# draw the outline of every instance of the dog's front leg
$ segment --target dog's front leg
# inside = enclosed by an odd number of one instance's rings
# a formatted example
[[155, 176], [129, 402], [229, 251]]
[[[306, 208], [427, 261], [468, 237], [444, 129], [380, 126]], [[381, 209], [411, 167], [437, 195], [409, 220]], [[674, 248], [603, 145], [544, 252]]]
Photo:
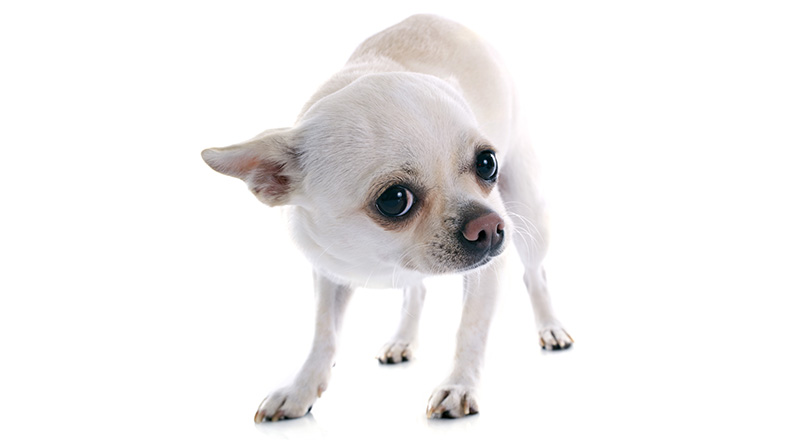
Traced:
[[400, 324], [393, 338], [383, 346], [377, 357], [378, 361], [382, 364], [394, 364], [410, 360], [417, 343], [419, 322], [426, 291], [424, 285], [419, 284], [404, 288], [404, 297]]
[[490, 265], [479, 271], [466, 274], [464, 280], [464, 294], [462, 315], [457, 337], [457, 345], [454, 366], [450, 375], [432, 394], [429, 400], [427, 414], [429, 418], [455, 418], [477, 413], [478, 409], [476, 393], [483, 361], [488, 332], [495, 307], [498, 289], [498, 277], [503, 261], [495, 261]]
[[311, 410], [311, 406], [327, 387], [335, 357], [337, 339], [345, 309], [353, 291], [351, 287], [336, 284], [315, 271], [316, 314], [315, 334], [311, 352], [298, 374], [289, 386], [276, 390], [263, 400], [255, 416], [255, 423], [301, 417]]

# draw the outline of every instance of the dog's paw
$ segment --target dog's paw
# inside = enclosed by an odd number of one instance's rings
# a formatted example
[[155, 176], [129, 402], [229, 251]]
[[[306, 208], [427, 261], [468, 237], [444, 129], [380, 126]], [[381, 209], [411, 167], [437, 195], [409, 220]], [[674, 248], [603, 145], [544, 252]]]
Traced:
[[540, 341], [539, 341], [543, 350], [561, 350], [570, 348], [574, 341], [570, 335], [565, 330], [559, 326], [547, 326], [539, 330]]
[[428, 402], [427, 415], [428, 419], [451, 418], [457, 418], [478, 413], [478, 406], [474, 391], [472, 388], [460, 385], [443, 385], [436, 389], [432, 394]]
[[412, 344], [410, 341], [400, 340], [393, 340], [386, 343], [381, 349], [376, 358], [381, 364], [395, 364], [408, 361], [412, 358]]
[[265, 398], [260, 405], [255, 415], [254, 419], [255, 423], [270, 422], [301, 417], [310, 412], [313, 404], [321, 395], [324, 390], [324, 386], [315, 387], [303, 387], [292, 385], [275, 391]]

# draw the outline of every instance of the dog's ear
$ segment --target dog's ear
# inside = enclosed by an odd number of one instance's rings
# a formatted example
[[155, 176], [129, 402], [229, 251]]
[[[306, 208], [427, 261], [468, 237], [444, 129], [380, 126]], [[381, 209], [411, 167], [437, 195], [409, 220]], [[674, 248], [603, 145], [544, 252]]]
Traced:
[[299, 185], [301, 176], [297, 162], [297, 155], [292, 145], [292, 136], [289, 128], [269, 131], [248, 142], [223, 148], [213, 148], [202, 151], [202, 158], [211, 168], [223, 174], [242, 179], [257, 198], [263, 202], [271, 206], [283, 205], [289, 203], [291, 197]]

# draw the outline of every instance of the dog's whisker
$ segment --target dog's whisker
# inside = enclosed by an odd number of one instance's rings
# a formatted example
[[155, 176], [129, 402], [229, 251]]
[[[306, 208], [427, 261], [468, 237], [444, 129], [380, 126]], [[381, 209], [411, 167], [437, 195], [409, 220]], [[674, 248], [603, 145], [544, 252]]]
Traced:
[[533, 223], [529, 220], [522, 216], [512, 212], [508, 212], [510, 217], [515, 220], [520, 220], [521, 224], [515, 226], [515, 232], [519, 232], [522, 237], [529, 237], [532, 241], [532, 245], [537, 248], [541, 247], [540, 241], [542, 237], [541, 234]]

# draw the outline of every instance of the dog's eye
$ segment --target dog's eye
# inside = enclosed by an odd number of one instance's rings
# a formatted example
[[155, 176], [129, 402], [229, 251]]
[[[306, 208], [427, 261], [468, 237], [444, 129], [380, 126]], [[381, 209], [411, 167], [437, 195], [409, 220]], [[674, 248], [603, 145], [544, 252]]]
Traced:
[[487, 150], [478, 154], [476, 160], [476, 172], [479, 177], [485, 180], [490, 181], [496, 178], [498, 169], [496, 158], [494, 152]]
[[402, 186], [396, 185], [389, 188], [379, 196], [376, 202], [376, 205], [379, 211], [384, 215], [388, 217], [398, 217], [407, 213], [413, 205], [414, 197], [412, 193], [406, 188]]

